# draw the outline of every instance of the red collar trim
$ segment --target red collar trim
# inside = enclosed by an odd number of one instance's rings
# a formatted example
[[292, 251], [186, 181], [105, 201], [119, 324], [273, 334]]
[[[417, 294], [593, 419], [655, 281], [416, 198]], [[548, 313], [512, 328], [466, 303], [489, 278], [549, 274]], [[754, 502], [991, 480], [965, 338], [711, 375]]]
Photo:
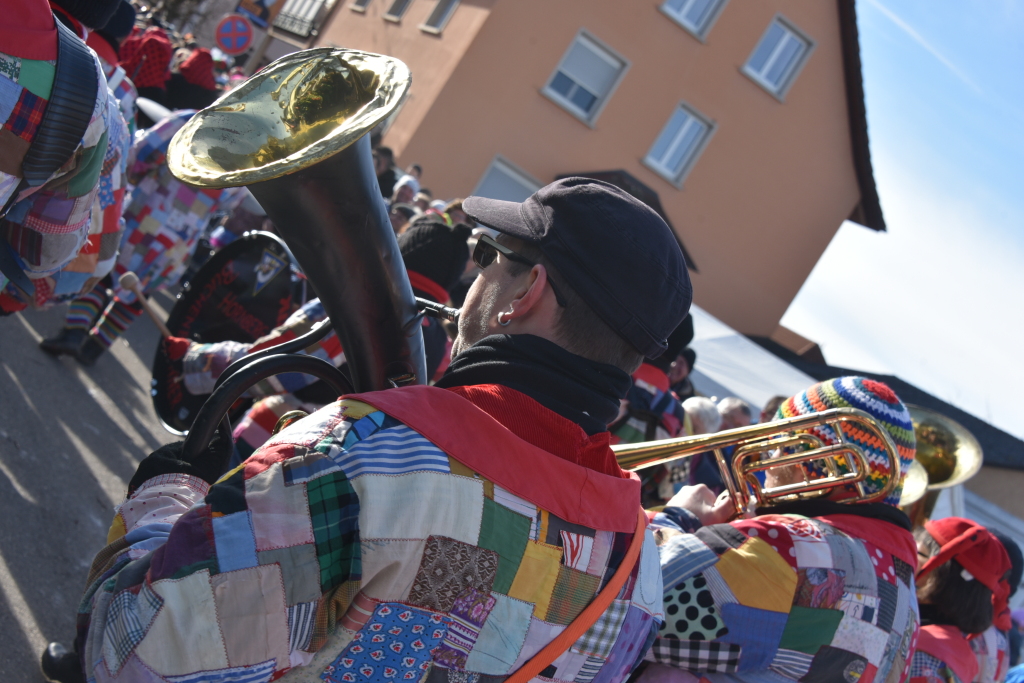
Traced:
[[489, 480], [570, 522], [596, 529], [627, 533], [636, 529], [636, 512], [640, 498], [640, 481], [634, 474], [628, 479], [613, 477], [565, 460], [519, 437], [486, 412], [455, 392], [433, 387], [418, 385], [349, 396], [366, 403], [397, 419], [421, 434], [449, 455]]
[[431, 279], [413, 270], [407, 270], [408, 276], [412, 287], [421, 291], [429, 296], [439, 303], [447, 303], [450, 299], [450, 295], [446, 289]]
[[91, 32], [85, 43], [95, 51], [111, 70], [115, 69], [119, 64], [118, 56], [112, 45], [105, 39], [96, 32]]
[[72, 25], [77, 36], [86, 42], [89, 33], [81, 22], [79, 21], [63, 8], [51, 2], [50, 6], [53, 11], [62, 14]]
[[4, 53], [24, 59], [49, 61], [56, 59], [58, 50], [56, 22], [48, 3], [44, 0], [30, 0], [26, 2], [4, 3], [4, 21], [0, 23], [0, 44]]
[[669, 379], [666, 373], [656, 367], [645, 362], [634, 372], [632, 376], [634, 380], [640, 380], [655, 387], [662, 392], [667, 393], [670, 389]]
[[935, 657], [950, 666], [961, 681], [974, 681], [979, 672], [978, 660], [969, 643], [957, 627], [950, 625], [927, 625], [921, 627], [917, 644], [919, 650]]

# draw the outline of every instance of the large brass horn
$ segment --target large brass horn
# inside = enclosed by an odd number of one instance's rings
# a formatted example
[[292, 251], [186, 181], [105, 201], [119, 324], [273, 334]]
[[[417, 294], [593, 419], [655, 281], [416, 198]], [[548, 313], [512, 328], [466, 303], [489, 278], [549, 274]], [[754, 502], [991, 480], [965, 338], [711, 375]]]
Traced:
[[983, 453], [980, 445], [972, 433], [959, 423], [938, 412], [911, 404], [907, 404], [913, 422], [917, 446], [916, 461], [926, 477], [926, 487], [919, 487], [919, 494], [915, 499], [908, 496], [901, 498], [900, 505], [915, 524], [921, 524], [930, 517], [941, 491], [963, 483], [977, 474], [983, 464]]
[[[192, 118], [174, 137], [167, 152], [170, 172], [193, 186], [212, 188], [247, 186], [268, 214], [309, 279], [342, 342], [355, 391], [370, 391], [427, 380], [417, 307], [376, 179], [368, 132], [395, 112], [406, 96], [412, 79], [407, 66], [395, 58], [359, 51], [333, 48], [316, 48], [284, 56]], [[224, 396], [215, 402], [215, 391], [197, 417], [185, 445], [185, 457], [200, 453], [222, 421], [212, 406], [225, 404]], [[233, 386], [242, 386], [235, 372]]]
[[[845, 503], [863, 503], [880, 501], [890, 494], [899, 482], [900, 460], [896, 445], [886, 430], [866, 412], [852, 408], [837, 408], [773, 422], [727, 430], [712, 434], [684, 437], [656, 442], [612, 446], [620, 467], [627, 470], [636, 470], [707, 452], [713, 454], [737, 515], [745, 513], [753, 500], [757, 506], [825, 496], [834, 488], [852, 485], [857, 487], [859, 494], [841, 501]], [[874, 436], [882, 443], [889, 459], [889, 476], [881, 490], [871, 493], [865, 491], [862, 483], [868, 475], [868, 461], [861, 448], [845, 439], [839, 427], [841, 423], [854, 423]], [[770, 486], [761, 484], [756, 475], [760, 472], [817, 460], [824, 464], [825, 476], [810, 478], [805, 469], [802, 482]], [[838, 437], [839, 443], [828, 445], [808, 430], [828, 425]], [[777, 449], [794, 446], [807, 449], [768, 459]], [[732, 445], [735, 449], [730, 467], [723, 451]], [[846, 472], [841, 471], [839, 458], [843, 458]]]

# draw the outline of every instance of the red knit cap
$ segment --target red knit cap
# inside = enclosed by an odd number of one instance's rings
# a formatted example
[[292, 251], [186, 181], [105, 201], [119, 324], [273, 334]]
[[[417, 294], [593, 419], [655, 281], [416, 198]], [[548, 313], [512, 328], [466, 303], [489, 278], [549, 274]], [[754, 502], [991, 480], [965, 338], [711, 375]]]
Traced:
[[57, 31], [51, 9], [47, 0], [15, 0], [9, 3], [4, 2], [4, 20], [0, 24], [0, 52], [30, 60], [52, 60], [57, 58]]
[[925, 528], [941, 547], [940, 552], [930, 558], [917, 572], [917, 580], [921, 579], [936, 568], [954, 559], [977, 580], [990, 589], [993, 595], [994, 623], [1001, 630], [1008, 630], [1010, 625], [1008, 602], [1010, 586], [1004, 577], [1011, 568], [1011, 562], [1003, 544], [984, 527], [971, 520], [957, 517], [948, 517], [939, 520], [925, 522]]

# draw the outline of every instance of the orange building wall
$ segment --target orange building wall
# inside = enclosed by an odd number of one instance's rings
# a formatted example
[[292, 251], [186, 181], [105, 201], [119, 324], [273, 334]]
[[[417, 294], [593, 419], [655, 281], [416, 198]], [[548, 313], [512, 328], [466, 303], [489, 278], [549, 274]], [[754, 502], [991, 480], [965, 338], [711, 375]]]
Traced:
[[[400, 41], [378, 17], [370, 36], [353, 36], [352, 46], [392, 53], [410, 63], [416, 83], [441, 88], [429, 107], [422, 95], [407, 106], [385, 138], [403, 165], [417, 161], [424, 166], [424, 182], [439, 198], [470, 194], [498, 153], [543, 184], [563, 173], [625, 169], [658, 192], [665, 210], [699, 267], [693, 278], [697, 303], [735, 328], [749, 334], [770, 335], [831, 238], [859, 200], [849, 136], [837, 8], [834, 2], [785, 0], [729, 0], [703, 44], [659, 11], [656, 0], [596, 3], [592, 0], [504, 0], [495, 2], [462, 2], [440, 40], [458, 46], [476, 29], [461, 58], [454, 48], [438, 61], [432, 53], [402, 54], [427, 36], [407, 25], [409, 44]], [[631, 64], [592, 128], [539, 93], [581, 26]], [[815, 42], [815, 48], [782, 103], [739, 71], [777, 11], [783, 14]], [[717, 124], [712, 138], [679, 190], [640, 162], [681, 100]], [[408, 12], [427, 14], [435, 3], [417, 0]], [[456, 21], [469, 24], [469, 30], [455, 32]]]

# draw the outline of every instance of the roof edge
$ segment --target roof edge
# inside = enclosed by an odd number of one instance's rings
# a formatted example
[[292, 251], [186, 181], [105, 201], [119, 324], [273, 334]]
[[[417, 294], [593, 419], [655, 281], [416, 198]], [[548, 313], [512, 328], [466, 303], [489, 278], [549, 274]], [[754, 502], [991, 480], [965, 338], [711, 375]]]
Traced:
[[853, 160], [861, 196], [860, 202], [849, 218], [868, 228], [878, 231], [885, 231], [886, 227], [874, 178], [869, 145], [861, 59], [856, 15], [855, 0], [837, 0], [839, 14], [842, 51]]

